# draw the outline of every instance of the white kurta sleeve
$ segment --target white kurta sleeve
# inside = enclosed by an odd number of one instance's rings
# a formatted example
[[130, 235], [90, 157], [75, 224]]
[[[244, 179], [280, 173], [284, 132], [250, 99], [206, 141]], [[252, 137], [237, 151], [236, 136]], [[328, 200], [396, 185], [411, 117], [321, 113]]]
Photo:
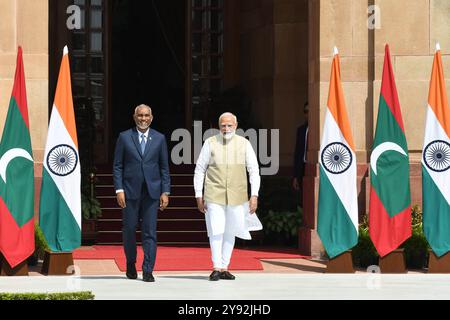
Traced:
[[209, 142], [205, 142], [202, 148], [198, 159], [196, 164], [194, 176], [194, 183], [195, 197], [198, 198], [203, 197], [203, 190], [205, 175], [207, 169], [209, 164], [211, 155], [210, 150]]
[[250, 142], [248, 141], [247, 140], [246, 153], [246, 167], [249, 174], [249, 178], [251, 186], [251, 196], [258, 196], [260, 186], [260, 182], [259, 167], [257, 158], [253, 148]]

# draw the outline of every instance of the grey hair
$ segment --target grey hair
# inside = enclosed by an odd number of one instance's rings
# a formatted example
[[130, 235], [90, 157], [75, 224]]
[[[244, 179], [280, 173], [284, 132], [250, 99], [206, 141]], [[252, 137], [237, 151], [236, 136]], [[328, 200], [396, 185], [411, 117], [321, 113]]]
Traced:
[[152, 115], [152, 110], [148, 105], [142, 104], [140, 105], [139, 105], [135, 108], [134, 115], [136, 115], [139, 109], [143, 108], [147, 108], [150, 112]]
[[219, 125], [220, 127], [220, 122], [223, 117], [228, 116], [233, 117], [234, 120], [236, 124], [238, 123], [237, 118], [234, 114], [229, 112], [226, 112], [222, 114], [219, 118], [218, 123], [219, 121]]

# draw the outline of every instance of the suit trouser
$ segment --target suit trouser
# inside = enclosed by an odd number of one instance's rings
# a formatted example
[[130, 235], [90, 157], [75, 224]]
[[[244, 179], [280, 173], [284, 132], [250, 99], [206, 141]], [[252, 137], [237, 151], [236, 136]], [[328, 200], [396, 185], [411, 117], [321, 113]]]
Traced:
[[145, 272], [153, 272], [156, 258], [157, 242], [157, 215], [160, 202], [159, 199], [154, 199], [150, 198], [146, 187], [143, 187], [142, 193], [140, 199], [126, 200], [126, 208], [123, 209], [123, 239], [124, 247], [127, 263], [135, 263], [137, 255], [136, 238], [136, 232], [139, 221], [141, 223], [141, 238], [144, 255], [142, 270]]

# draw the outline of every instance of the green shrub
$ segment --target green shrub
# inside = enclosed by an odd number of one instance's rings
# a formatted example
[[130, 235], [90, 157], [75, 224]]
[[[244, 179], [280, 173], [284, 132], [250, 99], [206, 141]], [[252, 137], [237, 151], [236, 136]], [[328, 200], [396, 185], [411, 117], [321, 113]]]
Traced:
[[422, 213], [421, 209], [418, 205], [412, 206], [412, 233], [411, 237], [404, 242], [401, 247], [404, 248], [405, 259], [407, 267], [415, 269], [416, 268], [420, 269], [426, 266], [428, 258], [428, 249], [430, 248], [423, 231], [422, 217]]
[[286, 211], [279, 212], [279, 211], [268, 210], [270, 212], [261, 219], [264, 229], [263, 229], [266, 236], [265, 240], [266, 244], [276, 244], [293, 245], [297, 243], [298, 228], [300, 227], [302, 218], [302, 210], [299, 206], [296, 211], [292, 212]]
[[405, 242], [402, 246], [404, 249], [406, 264], [408, 268], [416, 269], [420, 269], [426, 266], [428, 258], [428, 243], [423, 233], [421, 234], [415, 233], [413, 230], [412, 236], [408, 239]]
[[258, 216], [262, 217], [269, 214], [269, 210], [281, 212], [296, 212], [299, 205], [300, 194], [291, 187], [291, 177], [279, 176], [263, 176], [261, 180], [261, 186], [258, 201]]
[[36, 256], [40, 259], [43, 259], [46, 250], [50, 250], [46, 239], [40, 226], [36, 223], [35, 226], [35, 252]]
[[35, 238], [35, 250], [33, 254], [28, 258], [28, 265], [32, 266], [36, 266], [37, 265], [39, 260], [43, 260], [44, 259], [45, 251], [50, 249], [43, 233], [42, 230], [37, 222], [35, 224], [35, 234], [34, 232]]
[[367, 215], [364, 215], [362, 222], [359, 227], [359, 232], [358, 243], [352, 250], [353, 264], [358, 267], [365, 268], [371, 265], [377, 265], [378, 261], [379, 255], [370, 237], [368, 227], [368, 220]]
[[0, 300], [92, 300], [96, 297], [89, 291], [85, 291], [83, 292], [59, 293], [0, 293]]
[[302, 220], [302, 210], [299, 206], [299, 193], [292, 188], [291, 183], [291, 177], [283, 176], [263, 176], [262, 178], [258, 201], [258, 208], [257, 213], [263, 225], [263, 229], [264, 237], [263, 242], [267, 245], [297, 245], [298, 239], [298, 229]]
[[[412, 218], [412, 235], [399, 247], [404, 249], [406, 267], [412, 269], [422, 268], [426, 265], [428, 258], [428, 252], [429, 246], [424, 234], [422, 224], [422, 213], [419, 205], [414, 205], [411, 212]], [[368, 218], [365, 214], [359, 228], [359, 235], [358, 244], [352, 249], [353, 261], [356, 267], [357, 266], [365, 268], [371, 265], [377, 265], [379, 256], [373, 244], [369, 234]]]
[[102, 211], [100, 202], [94, 197], [86, 196], [85, 194], [81, 194], [82, 208], [81, 207], [83, 218], [86, 219], [96, 219], [101, 216]]

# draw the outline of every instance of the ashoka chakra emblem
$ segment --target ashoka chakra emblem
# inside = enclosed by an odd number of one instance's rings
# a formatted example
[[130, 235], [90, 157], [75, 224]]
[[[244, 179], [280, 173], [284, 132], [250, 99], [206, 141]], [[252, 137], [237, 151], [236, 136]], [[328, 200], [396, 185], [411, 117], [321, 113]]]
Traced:
[[450, 167], [450, 143], [440, 140], [436, 140], [428, 144], [424, 150], [423, 155], [423, 159], [427, 167], [431, 170], [437, 172], [442, 172], [448, 170]]
[[50, 171], [54, 174], [60, 176], [66, 176], [72, 173], [75, 169], [77, 165], [78, 161], [78, 157], [75, 149], [68, 145], [62, 144], [64, 145], [58, 145], [51, 149], [47, 157], [47, 165]]
[[322, 164], [327, 171], [333, 174], [341, 174], [345, 172], [351, 165], [353, 160], [351, 152], [349, 148], [345, 145], [339, 142], [335, 142], [330, 144], [323, 149], [321, 156]]

